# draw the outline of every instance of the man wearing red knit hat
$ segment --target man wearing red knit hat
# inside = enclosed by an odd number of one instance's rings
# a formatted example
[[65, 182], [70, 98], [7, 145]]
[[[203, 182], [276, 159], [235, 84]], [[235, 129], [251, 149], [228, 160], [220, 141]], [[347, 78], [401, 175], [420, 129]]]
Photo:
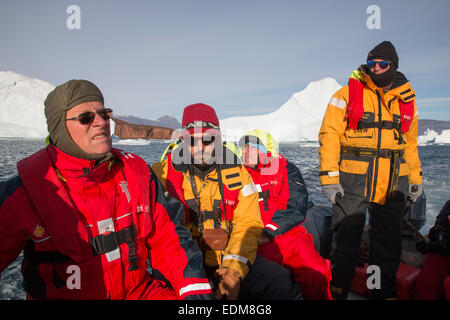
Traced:
[[206, 272], [216, 288], [214, 296], [218, 299], [297, 299], [302, 295], [288, 270], [268, 260], [257, 256], [257, 251], [263, 228], [258, 201], [258, 193], [248, 173], [234, 153], [223, 145], [218, 118], [214, 109], [206, 104], [199, 103], [187, 106], [184, 110], [182, 122], [183, 129], [181, 142], [160, 162], [156, 163], [151, 167], [170, 195], [182, 202], [185, 207], [185, 225], [191, 232], [204, 254], [204, 264]]

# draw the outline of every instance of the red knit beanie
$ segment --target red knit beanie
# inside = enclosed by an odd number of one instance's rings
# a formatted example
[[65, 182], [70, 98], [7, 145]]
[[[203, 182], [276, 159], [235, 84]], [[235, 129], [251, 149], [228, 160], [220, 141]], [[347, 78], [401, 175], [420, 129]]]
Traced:
[[182, 124], [182, 128], [190, 133], [193, 133], [195, 128], [201, 128], [194, 131], [200, 130], [203, 132], [209, 129], [220, 132], [219, 124], [219, 120], [214, 109], [210, 106], [202, 103], [199, 103], [186, 106], [183, 113]]

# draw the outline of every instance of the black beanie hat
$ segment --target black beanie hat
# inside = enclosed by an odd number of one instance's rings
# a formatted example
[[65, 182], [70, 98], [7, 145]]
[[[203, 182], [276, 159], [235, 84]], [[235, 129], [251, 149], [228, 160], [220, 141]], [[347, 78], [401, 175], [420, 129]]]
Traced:
[[380, 59], [391, 61], [394, 65], [397, 70], [398, 68], [399, 59], [395, 48], [391, 42], [389, 41], [383, 41], [370, 51], [368, 55], [367, 60]]

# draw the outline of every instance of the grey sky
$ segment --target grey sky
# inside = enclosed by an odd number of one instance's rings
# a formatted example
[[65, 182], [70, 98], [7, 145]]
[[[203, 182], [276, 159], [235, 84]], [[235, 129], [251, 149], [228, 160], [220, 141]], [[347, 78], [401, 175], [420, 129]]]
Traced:
[[[118, 113], [155, 119], [164, 115], [174, 115], [180, 120], [184, 106], [199, 101], [214, 106], [220, 118], [274, 111], [290, 98], [292, 94], [301, 90], [310, 82], [329, 76], [344, 84], [351, 71], [365, 61], [368, 51], [384, 39], [393, 42], [400, 57], [399, 70], [405, 74], [415, 89], [421, 118], [450, 120], [450, 1], [367, 1], [363, 0], [341, 1], [183, 0], [172, 1], [52, 0], [1, 0], [0, 5], [0, 70], [10, 70], [57, 85], [73, 78], [89, 79], [98, 85], [106, 97], [106, 103]], [[369, 30], [366, 25], [368, 5], [377, 4], [381, 10], [381, 30]], [[70, 15], [65, 10], [73, 3], [81, 8], [81, 30], [69, 30], [65, 24]]]

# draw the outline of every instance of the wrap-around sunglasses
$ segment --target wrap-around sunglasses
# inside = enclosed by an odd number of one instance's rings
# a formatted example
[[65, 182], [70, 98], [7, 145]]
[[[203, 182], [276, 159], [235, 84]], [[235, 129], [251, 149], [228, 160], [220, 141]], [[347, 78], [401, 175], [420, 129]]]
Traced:
[[209, 145], [215, 141], [215, 136], [209, 136], [197, 137], [190, 136], [187, 140], [191, 147], [192, 146], [196, 146], [198, 142], [203, 142], [201, 143], [205, 146], [207, 146]]
[[367, 61], [368, 68], [373, 68], [378, 64], [380, 68], [381, 69], [385, 70], [384, 69], [388, 68], [388, 66], [392, 64], [391, 63], [390, 61], [377, 61], [371, 60]]
[[108, 120], [111, 118], [113, 110], [109, 108], [105, 108], [105, 109], [95, 112], [92, 111], [84, 112], [75, 117], [69, 118], [65, 121], [78, 120], [81, 124], [85, 125], [90, 124], [94, 121], [95, 117], [96, 113], [97, 114], [104, 120]]

